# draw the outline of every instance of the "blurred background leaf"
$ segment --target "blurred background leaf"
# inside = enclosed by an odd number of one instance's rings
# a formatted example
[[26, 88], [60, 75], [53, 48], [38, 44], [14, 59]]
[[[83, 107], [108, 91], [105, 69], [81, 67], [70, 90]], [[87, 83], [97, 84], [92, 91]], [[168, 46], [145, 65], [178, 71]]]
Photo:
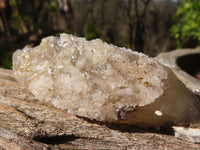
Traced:
[[194, 42], [198, 45], [200, 41], [200, 1], [198, 0], [183, 0], [180, 2], [182, 2], [180, 6], [179, 6], [175, 15], [174, 14], [174, 19], [176, 19], [179, 21], [174, 25], [172, 26], [171, 31], [172, 36], [174, 36], [177, 42], [176, 43], [177, 48], [179, 48], [186, 47], [190, 41]]

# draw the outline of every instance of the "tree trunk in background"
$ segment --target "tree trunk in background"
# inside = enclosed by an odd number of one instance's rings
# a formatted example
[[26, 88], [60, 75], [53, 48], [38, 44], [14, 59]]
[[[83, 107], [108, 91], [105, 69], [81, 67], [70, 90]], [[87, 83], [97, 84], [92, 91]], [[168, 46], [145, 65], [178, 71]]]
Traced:
[[73, 26], [74, 12], [72, 4], [72, 1], [71, 0], [67, 0], [67, 5], [68, 9], [66, 13], [67, 17], [66, 16], [67, 22], [67, 27], [68, 25], [67, 29], [73, 31], [72, 27], [73, 29]]
[[134, 45], [135, 43], [135, 50], [142, 52], [143, 52], [144, 44], [145, 30], [145, 26], [144, 22], [146, 15], [147, 10], [149, 5], [150, 0], [144, 0], [142, 1], [144, 6], [143, 10], [140, 16], [139, 13], [138, 6], [138, 2], [139, 1], [135, 0], [135, 8], [136, 14], [135, 12], [136, 16], [136, 20], [135, 27], [136, 25], [135, 33], [134, 37], [135, 35]]
[[128, 29], [129, 33], [128, 36], [129, 34], [129, 46], [133, 51], [135, 48], [133, 44], [133, 36], [134, 38], [133, 32], [134, 30], [133, 29], [135, 20], [134, 19], [136, 18], [133, 18], [132, 11], [132, 0], [128, 0], [128, 4], [126, 5], [128, 5], [126, 9], [127, 11], [127, 15], [128, 23], [129, 31]]
[[9, 20], [6, 18], [9, 18], [12, 12], [9, 2], [10, 1], [2, 0], [1, 0], [0, 5], [0, 17], [2, 25], [2, 31], [7, 33], [6, 34], [6, 35], [8, 39], [10, 45], [8, 47], [10, 46], [10, 49], [14, 50], [13, 49], [13, 45], [12, 40], [13, 42], [12, 37], [10, 31], [10, 27]]
[[[128, 0], [127, 7], [127, 13], [129, 32], [129, 45], [131, 49], [138, 51], [143, 52], [144, 44], [144, 40], [145, 28], [144, 21], [148, 7], [150, 0], [141, 0], [143, 1], [134, 0], [134, 3], [133, 0]], [[141, 2], [143, 5], [143, 9], [141, 13], [140, 10], [139, 10], [141, 6], [140, 7]], [[132, 6], [133, 4], [134, 8], [133, 10]]]
[[105, 12], [104, 14], [105, 8], [105, 0], [102, 0], [101, 5], [101, 29], [103, 29], [104, 25], [104, 16]]

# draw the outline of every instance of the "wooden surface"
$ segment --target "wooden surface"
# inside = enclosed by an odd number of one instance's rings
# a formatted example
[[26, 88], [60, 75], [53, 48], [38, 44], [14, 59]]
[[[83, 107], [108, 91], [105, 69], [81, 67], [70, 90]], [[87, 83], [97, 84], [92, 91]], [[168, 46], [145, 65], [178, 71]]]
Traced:
[[154, 130], [137, 128], [132, 126], [119, 125], [115, 124], [105, 124], [92, 121], [68, 114], [66, 111], [57, 109], [50, 105], [43, 104], [34, 99], [34, 96], [15, 80], [10, 70], [0, 69], [0, 149], [18, 150], [19, 149], [38, 149], [36, 150], [45, 149], [116, 149], [179, 149], [183, 150], [200, 149], [200, 144], [194, 144], [176, 139], [170, 131], [156, 131]]

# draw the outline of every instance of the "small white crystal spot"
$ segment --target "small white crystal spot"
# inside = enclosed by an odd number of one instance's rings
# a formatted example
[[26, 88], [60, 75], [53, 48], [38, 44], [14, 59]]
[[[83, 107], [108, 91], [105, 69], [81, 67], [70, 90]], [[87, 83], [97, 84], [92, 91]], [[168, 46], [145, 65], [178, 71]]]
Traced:
[[155, 113], [157, 116], [162, 116], [163, 115], [161, 111], [160, 110], [156, 110]]
[[54, 47], [54, 43], [51, 43], [50, 46], [53, 47]]

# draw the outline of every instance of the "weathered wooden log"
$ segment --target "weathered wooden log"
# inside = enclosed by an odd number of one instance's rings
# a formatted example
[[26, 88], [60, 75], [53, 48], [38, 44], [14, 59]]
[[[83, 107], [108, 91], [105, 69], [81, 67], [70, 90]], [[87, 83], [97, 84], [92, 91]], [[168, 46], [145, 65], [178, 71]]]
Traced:
[[11, 70], [0, 69], [0, 149], [7, 149], [11, 150], [22, 149], [180, 149], [184, 150], [193, 149], [199, 149], [200, 145], [187, 142], [176, 139], [171, 132], [167, 131], [163, 135], [163, 131], [158, 131], [147, 129], [143, 129], [132, 126], [119, 125], [115, 124], [103, 124], [96, 122], [94, 122], [68, 114], [66, 111], [57, 109], [48, 104], [44, 104], [35, 99], [33, 95], [24, 87], [17, 82], [13, 76]]

